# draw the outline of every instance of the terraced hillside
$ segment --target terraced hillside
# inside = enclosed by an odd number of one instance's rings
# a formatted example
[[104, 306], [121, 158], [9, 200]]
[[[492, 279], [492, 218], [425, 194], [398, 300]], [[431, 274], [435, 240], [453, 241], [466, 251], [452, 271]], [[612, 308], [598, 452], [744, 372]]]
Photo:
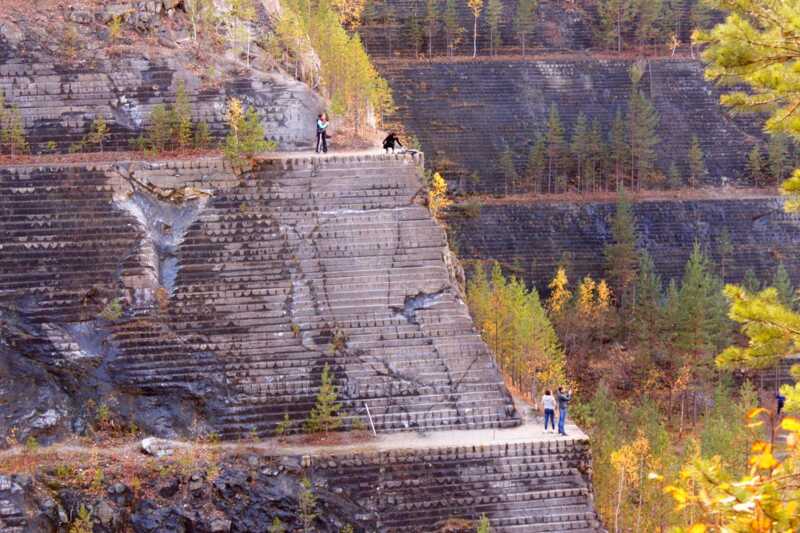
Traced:
[[[378, 430], [505, 427], [519, 423], [510, 398], [460, 296], [443, 232], [413, 199], [419, 188], [417, 159], [376, 155], [320, 159], [296, 158], [268, 160], [238, 179], [216, 160], [145, 166], [133, 163], [94, 167], [8, 168], [1, 170], [0, 221], [3, 268], [0, 274], [0, 309], [3, 313], [4, 351], [18, 352], [44, 375], [52, 365], [92, 361], [92, 379], [124, 392], [119, 403], [129, 406], [140, 427], [168, 435], [186, 427], [194, 415], [229, 439], [247, 434], [269, 435], [285, 414], [298, 423], [307, 417], [319, 387], [323, 366], [329, 364], [341, 391], [346, 419], [363, 421], [367, 403]], [[79, 399], [66, 393], [64, 381], [50, 375], [37, 384], [41, 393], [23, 396], [36, 413], [53, 412], [42, 433], [64, 431], [80, 414]], [[193, 186], [172, 201], [165, 200], [142, 183], [171, 187]]]
[[[438, 61], [432, 63], [392, 61], [382, 62], [379, 67], [391, 84], [397, 104], [397, 112], [393, 119], [398, 127], [418, 138], [431, 166], [444, 171], [451, 182], [462, 190], [504, 193], [507, 189], [498, 163], [502, 151], [511, 148], [518, 173], [523, 173], [530, 150], [537, 136], [545, 132], [550, 105], [556, 105], [569, 138], [578, 113], [583, 112], [590, 120], [597, 119], [607, 133], [617, 111], [625, 113], [631, 85], [629, 76], [630, 60], [571, 59], [519, 59], [514, 60]], [[751, 145], [761, 139], [757, 125], [733, 119], [719, 106], [719, 91], [704, 80], [702, 64], [698, 61], [661, 59], [648, 62], [642, 85], [660, 115], [658, 164], [665, 173], [672, 162], [688, 176], [688, 152], [693, 134], [698, 135], [708, 171], [706, 181], [711, 184], [742, 179], [746, 157]]]
[[[671, 278], [680, 279], [694, 241], [699, 242], [720, 267], [724, 265], [719, 246], [723, 233], [728, 232], [732, 245], [732, 253], [724, 259], [726, 281], [740, 282], [749, 268], [762, 280], [772, 280], [778, 262], [783, 262], [793, 281], [800, 281], [800, 262], [797, 255], [800, 250], [800, 217], [784, 213], [781, 198], [768, 198], [678, 201], [644, 201], [633, 204], [640, 246], [649, 252], [655, 263], [656, 270], [666, 283]], [[470, 219], [458, 218], [451, 219], [460, 256], [465, 259], [495, 259], [508, 266], [517, 265], [523, 269], [528, 280], [543, 290], [563, 259], [569, 264], [571, 278], [577, 280], [588, 274], [596, 278], [602, 277], [604, 269], [603, 246], [611, 241], [610, 219], [615, 209], [614, 203], [595, 203], [538, 202], [529, 204], [482, 206], [479, 218]]]

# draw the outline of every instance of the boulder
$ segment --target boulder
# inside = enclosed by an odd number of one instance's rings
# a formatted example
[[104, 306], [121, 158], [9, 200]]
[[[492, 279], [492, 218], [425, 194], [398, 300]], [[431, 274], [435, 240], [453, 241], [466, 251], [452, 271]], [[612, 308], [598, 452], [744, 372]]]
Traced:
[[143, 452], [149, 455], [159, 458], [170, 456], [174, 454], [174, 448], [170, 442], [165, 440], [154, 437], [147, 437], [141, 441], [140, 446]]

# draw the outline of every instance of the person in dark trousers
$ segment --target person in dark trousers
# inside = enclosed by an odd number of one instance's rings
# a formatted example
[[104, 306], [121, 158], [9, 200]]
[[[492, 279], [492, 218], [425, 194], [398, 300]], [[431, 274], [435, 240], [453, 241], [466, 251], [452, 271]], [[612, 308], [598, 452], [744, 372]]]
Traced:
[[786, 397], [779, 392], [777, 392], [775, 397], [776, 399], [776, 417], [780, 418], [782, 410], [784, 407], [786, 399]]
[[399, 139], [395, 133], [391, 132], [383, 141], [383, 146], [384, 150], [388, 153], [390, 149], [394, 152], [396, 147], [403, 147]]
[[548, 432], [548, 422], [549, 420], [553, 433], [555, 430], [555, 414], [556, 402], [549, 389], [547, 389], [542, 399], [542, 406], [544, 410], [544, 421], [545, 432]]
[[565, 427], [566, 417], [567, 419], [568, 404], [572, 398], [572, 393], [571, 389], [566, 395], [563, 391], [563, 386], [558, 388], [557, 398], [559, 410], [558, 433], [561, 435], [566, 436]]
[[316, 141], [316, 153], [320, 153], [320, 151], [327, 154], [327, 129], [329, 125], [328, 119], [326, 113], [319, 114], [316, 126], [317, 130]]

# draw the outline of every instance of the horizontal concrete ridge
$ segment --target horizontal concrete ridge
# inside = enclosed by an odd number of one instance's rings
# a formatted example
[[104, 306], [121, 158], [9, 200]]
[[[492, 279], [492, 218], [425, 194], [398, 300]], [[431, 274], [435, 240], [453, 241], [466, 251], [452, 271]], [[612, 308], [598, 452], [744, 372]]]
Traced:
[[[442, 172], [452, 185], [467, 191], [502, 193], [513, 192], [513, 187], [501, 172], [500, 155], [507, 149], [511, 151], [517, 173], [524, 177], [529, 155], [538, 135], [545, 134], [551, 105], [557, 107], [568, 140], [580, 112], [591, 122], [597, 120], [607, 141], [616, 112], [626, 114], [631, 88], [629, 72], [632, 61], [574, 57], [570, 58], [417, 62], [381, 62], [379, 68], [393, 89], [397, 110], [389, 122], [417, 137], [428, 156], [428, 166]], [[720, 89], [704, 79], [702, 62], [693, 60], [649, 60], [641, 88], [651, 100], [660, 117], [658, 155], [658, 167], [665, 176], [673, 162], [684, 178], [689, 175], [688, 155], [693, 135], [697, 135], [708, 172], [706, 183], [716, 185], [725, 182], [746, 181], [743, 175], [747, 155], [753, 144], [764, 139], [753, 119], [732, 118], [719, 104]]]
[[[771, 197], [728, 199], [641, 201], [633, 205], [640, 246], [648, 251], [665, 284], [671, 279], [680, 280], [694, 242], [699, 242], [728, 282], [740, 282], [751, 269], [760, 280], [772, 280], [779, 262], [783, 263], [794, 283], [800, 282], [800, 259], [796, 253], [800, 242], [800, 216], [783, 212], [783, 198]], [[451, 217], [450, 222], [463, 259], [495, 259], [508, 266], [517, 265], [523, 269], [527, 280], [544, 290], [559, 264], [568, 257], [571, 280], [578, 280], [585, 276], [602, 277], [604, 272], [604, 246], [612, 241], [610, 224], [615, 208], [614, 202], [590, 203], [537, 202], [529, 204], [483, 205], [477, 218]], [[725, 257], [720, 256], [720, 243], [726, 232], [732, 245], [731, 253]]]
[[[367, 406], [378, 432], [513, 427], [520, 421], [491, 356], [474, 328], [450, 263], [444, 232], [415, 199], [421, 187], [419, 177], [422, 155], [362, 154], [269, 156], [243, 175], [234, 175], [220, 161], [132, 162], [128, 164], [0, 169], [0, 306], [14, 311], [14, 322], [50, 360], [96, 359], [118, 387], [153, 398], [152, 416], [162, 417], [161, 431], [171, 432], [181, 405], [194, 405], [207, 427], [230, 439], [255, 434], [268, 437], [286, 415], [291, 421], [289, 432], [298, 431], [314, 405], [324, 366], [329, 367], [341, 398], [344, 427], [368, 425]], [[155, 423], [145, 411], [140, 427]]]

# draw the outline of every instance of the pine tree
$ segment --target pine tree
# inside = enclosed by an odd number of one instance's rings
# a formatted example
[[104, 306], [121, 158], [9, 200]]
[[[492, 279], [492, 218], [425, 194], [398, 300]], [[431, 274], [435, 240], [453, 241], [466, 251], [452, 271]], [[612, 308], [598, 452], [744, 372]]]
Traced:
[[94, 144], [99, 146], [101, 152], [104, 152], [104, 143], [109, 134], [108, 127], [104, 117], [100, 114], [92, 123], [90, 131], [86, 138], [87, 142]]
[[660, 35], [658, 24], [659, 20], [664, 21], [661, 17], [665, 16], [663, 9], [662, 0], [640, 0], [635, 3], [636, 24], [635, 35], [640, 46], [653, 43]]
[[432, 57], [433, 40], [433, 36], [437, 31], [440, 21], [439, 4], [439, 0], [427, 0], [426, 5], [425, 26], [426, 26], [428, 46], [428, 54], [429, 58]]
[[272, 150], [276, 147], [274, 142], [264, 141], [265, 133], [259, 117], [254, 108], [250, 107], [245, 111], [240, 101], [235, 98], [231, 98], [226, 116], [229, 127], [229, 133], [226, 138], [223, 149], [226, 158], [236, 167], [240, 167], [245, 164], [248, 159], [252, 159], [258, 153]]
[[620, 307], [627, 307], [630, 303], [630, 290], [636, 278], [639, 258], [637, 247], [637, 242], [635, 221], [631, 205], [623, 190], [620, 190], [616, 206], [616, 210], [611, 221], [612, 244], [605, 245], [604, 253], [606, 260], [606, 276], [611, 282], [613, 290], [618, 295]]
[[215, 11], [213, 0], [184, 0], [184, 8], [189, 18], [192, 28], [192, 37], [193, 41], [197, 41], [199, 32], [209, 26], [214, 17]]
[[174, 108], [174, 126], [175, 130], [174, 134], [178, 147], [183, 148], [188, 148], [192, 142], [192, 112], [191, 107], [186, 90], [184, 81], [180, 80], [178, 83]]
[[697, 136], [693, 134], [688, 155], [690, 174], [690, 186], [695, 188], [706, 174], [706, 169], [704, 159], [704, 154], [700, 146], [699, 140]]
[[476, 265], [474, 270], [467, 284], [467, 299], [469, 308], [473, 318], [474, 323], [481, 327], [483, 323], [487, 320], [490, 314], [491, 298], [491, 289], [485, 271], [480, 260]]
[[589, 141], [588, 158], [586, 162], [586, 179], [591, 183], [590, 190], [594, 192], [597, 190], [597, 180], [599, 176], [604, 176], [604, 162], [608, 159], [602, 129], [599, 121], [596, 117], [592, 123], [592, 127], [589, 136]]
[[548, 170], [547, 171], [548, 185], [547, 192], [553, 192], [552, 187], [554, 179], [559, 176], [563, 168], [563, 163], [565, 148], [564, 130], [560, 118], [558, 110], [555, 104], [551, 104], [548, 120], [548, 129], [546, 138], [547, 142]]
[[776, 289], [779, 302], [786, 307], [791, 309], [794, 305], [795, 291], [790, 278], [782, 262], [779, 262], [771, 285]]
[[761, 151], [758, 145], [754, 145], [749, 154], [746, 167], [746, 176], [751, 182], [753, 186], [758, 187], [762, 185], [762, 181], [764, 174], [764, 163]]
[[742, 286], [749, 292], [754, 293], [758, 292], [761, 288], [761, 283], [757, 276], [752, 268], [747, 268], [744, 275], [742, 282]]
[[572, 293], [568, 288], [568, 278], [564, 267], [559, 267], [554, 277], [547, 287], [552, 291], [548, 300], [548, 308], [551, 313], [558, 314], [562, 312], [572, 297]]
[[154, 152], [159, 152], [167, 149], [172, 139], [172, 120], [168, 108], [163, 104], [157, 104], [151, 109], [149, 124], [147, 132], [147, 144]]
[[547, 143], [545, 135], [538, 135], [535, 143], [531, 148], [528, 158], [526, 169], [526, 176], [532, 190], [537, 193], [541, 193], [547, 174]]
[[623, 47], [623, 29], [634, 17], [635, 11], [634, 0], [606, 0], [598, 3], [598, 12], [601, 28], [600, 32], [603, 39], [608, 45], [616, 48], [617, 52], [621, 52]]
[[207, 122], [203, 120], [198, 123], [195, 129], [194, 136], [194, 147], [198, 149], [203, 149], [208, 148], [211, 142], [211, 135], [209, 127]]
[[503, 13], [503, 5], [502, 0], [489, 0], [487, 8], [487, 18], [490, 34], [490, 50], [492, 55], [496, 55], [496, 50], [501, 43], [501, 36], [499, 32], [499, 28]]
[[640, 255], [635, 292], [636, 296], [632, 311], [634, 331], [640, 344], [653, 350], [660, 336], [661, 310], [662, 282], [660, 277], [655, 272], [653, 260], [647, 252], [643, 251]]
[[768, 145], [768, 166], [771, 178], [778, 184], [784, 180], [786, 176], [788, 160], [787, 145], [787, 139], [785, 135], [781, 134], [771, 135]]
[[476, 528], [476, 533], [491, 533], [491, 529], [489, 520], [485, 513], [481, 515], [481, 516]]
[[723, 228], [718, 241], [718, 247], [717, 251], [720, 258], [720, 274], [722, 281], [726, 280], [726, 276], [727, 266], [733, 252], [733, 245], [728, 228]]
[[424, 39], [424, 35], [425, 31], [418, 15], [418, 8], [416, 0], [413, 4], [411, 14], [407, 19], [408, 29], [407, 27], [408, 41], [413, 45], [415, 57], [419, 55]]
[[457, 0], [446, 0], [445, 8], [443, 18], [447, 43], [448, 56], [452, 56], [455, 48], [459, 43], [464, 30], [459, 21], [458, 12], [458, 5]]
[[571, 145], [571, 152], [575, 162], [577, 171], [578, 190], [583, 192], [583, 183], [585, 171], [585, 164], [590, 154], [591, 146], [591, 141], [588, 121], [583, 112], [579, 112], [572, 134]]
[[498, 161], [498, 165], [504, 181], [505, 194], [508, 194], [509, 190], [513, 193], [516, 192], [519, 178], [515, 165], [512, 152], [507, 146], [501, 153]]
[[669, 188], [674, 189], [678, 189], [681, 187], [682, 183], [680, 172], [675, 162], [676, 161], [671, 161], [668, 171], [668, 182]]
[[513, 29], [522, 48], [522, 55], [525, 56], [528, 38], [532, 36], [535, 28], [537, 19], [536, 15], [538, 8], [538, 0], [517, 0], [516, 8], [513, 23]]
[[279, 517], [275, 516], [268, 530], [268, 533], [286, 533], [286, 528], [282, 522]]
[[631, 70], [631, 76], [632, 86], [627, 118], [628, 126], [628, 137], [630, 144], [631, 171], [631, 178], [637, 189], [641, 189], [641, 180], [649, 178], [655, 169], [656, 156], [655, 147], [660, 141], [657, 132], [659, 124], [659, 117], [649, 100], [640, 89], [639, 84], [644, 70], [639, 65], [632, 65]]
[[316, 496], [313, 492], [311, 481], [305, 476], [301, 481], [301, 489], [298, 498], [298, 512], [303, 524], [303, 531], [306, 533], [311, 533], [315, 521], [317, 517], [317, 500]]
[[618, 189], [624, 184], [625, 166], [629, 152], [629, 146], [626, 139], [626, 126], [620, 109], [617, 109], [610, 133], [609, 146], [613, 163], [613, 168], [616, 188]]
[[321, 374], [321, 383], [319, 391], [316, 398], [315, 406], [313, 407], [305, 424], [306, 430], [310, 433], [322, 432], [327, 433], [336, 429], [341, 425], [342, 421], [337, 414], [342, 405], [337, 402], [338, 395], [328, 363], [326, 363]]

